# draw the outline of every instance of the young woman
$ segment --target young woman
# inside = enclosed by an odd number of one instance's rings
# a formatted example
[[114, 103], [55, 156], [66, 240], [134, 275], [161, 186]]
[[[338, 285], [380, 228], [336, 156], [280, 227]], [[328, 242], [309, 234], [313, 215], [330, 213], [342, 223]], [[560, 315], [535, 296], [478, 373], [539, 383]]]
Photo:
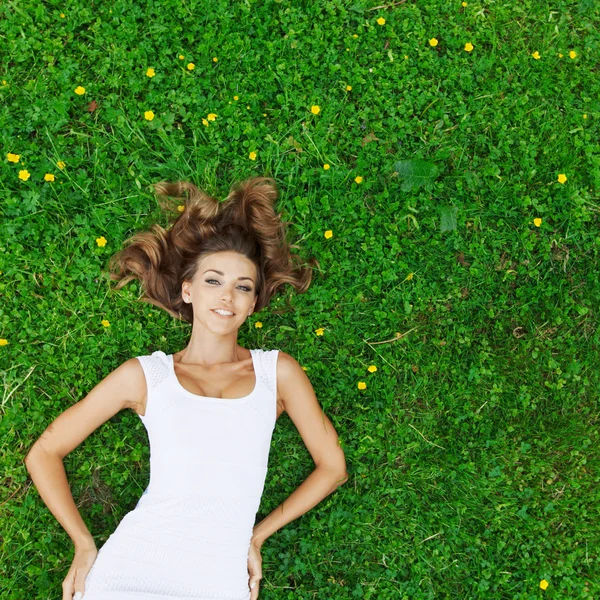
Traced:
[[[41, 497], [74, 542], [74, 559], [63, 584], [63, 600], [82, 597], [88, 600], [194, 599], [199, 600], [256, 600], [262, 575], [261, 546], [268, 537], [289, 522], [307, 512], [347, 480], [345, 459], [336, 431], [320, 407], [311, 384], [298, 362], [283, 350], [246, 349], [237, 344], [238, 331], [249, 315], [267, 306], [272, 296], [287, 282], [303, 293], [311, 283], [311, 268], [294, 266], [283, 223], [273, 207], [279, 193], [271, 178], [252, 178], [236, 186], [223, 204], [186, 182], [156, 184], [156, 192], [163, 198], [187, 198], [183, 212], [165, 229], [155, 224], [151, 231], [135, 234], [110, 261], [111, 276], [118, 289], [134, 278], [140, 279], [144, 292], [142, 299], [193, 325], [187, 347], [171, 355], [159, 350], [127, 360], [94, 387], [86, 397], [57, 417], [30, 449], [25, 463]], [[62, 460], [97, 428], [125, 407], [136, 411], [148, 432], [150, 447], [150, 482], [135, 508], [126, 514], [99, 552], [73, 501]], [[293, 421], [317, 467], [289, 498], [255, 526], [254, 522], [263, 492], [272, 435], [276, 420], [285, 410]]]

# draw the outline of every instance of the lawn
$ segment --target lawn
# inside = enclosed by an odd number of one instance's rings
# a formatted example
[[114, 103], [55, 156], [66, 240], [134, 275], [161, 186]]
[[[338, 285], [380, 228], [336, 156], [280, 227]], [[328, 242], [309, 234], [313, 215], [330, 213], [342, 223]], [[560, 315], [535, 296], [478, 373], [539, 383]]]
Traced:
[[[22, 460], [47, 425], [125, 360], [157, 350], [173, 353], [186, 346], [191, 327], [139, 299], [138, 282], [113, 291], [107, 279], [107, 261], [131, 234], [169, 221], [149, 186], [157, 181], [187, 180], [223, 200], [234, 182], [253, 176], [273, 176], [281, 192], [278, 204], [300, 257], [319, 259], [311, 287], [302, 295], [288, 287], [238, 333], [242, 347], [284, 350], [304, 366], [322, 406], [339, 433], [350, 480], [309, 512], [279, 530], [264, 543], [260, 599], [596, 599], [600, 597], [599, 264], [600, 236], [600, 7], [595, 1], [409, 0], [383, 4], [364, 1], [175, 2], [9, 0], [0, 6], [0, 370], [4, 376], [0, 416], [1, 520], [0, 598], [57, 600], [73, 556], [73, 543], [38, 495]], [[149, 441], [138, 415], [127, 409], [105, 423], [64, 460], [77, 506], [100, 548], [149, 483]], [[265, 517], [296, 489], [315, 467], [291, 419], [284, 414], [274, 430], [266, 485], [257, 521]]]

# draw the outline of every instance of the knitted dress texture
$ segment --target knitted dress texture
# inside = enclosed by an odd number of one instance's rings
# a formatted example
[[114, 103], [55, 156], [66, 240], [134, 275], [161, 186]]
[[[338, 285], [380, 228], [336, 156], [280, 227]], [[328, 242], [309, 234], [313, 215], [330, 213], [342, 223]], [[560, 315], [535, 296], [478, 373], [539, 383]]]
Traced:
[[138, 357], [146, 377], [148, 393], [145, 415], [140, 417], [147, 431], [150, 448], [150, 482], [134, 509], [127, 513], [101, 548], [86, 579], [83, 600], [246, 600], [250, 598], [248, 563], [249, 547], [267, 473], [269, 453], [277, 412], [276, 362], [279, 350], [250, 349], [256, 380], [254, 391], [241, 399], [226, 399], [202, 396], [191, 393], [180, 384], [175, 374], [172, 356], [160, 351]]

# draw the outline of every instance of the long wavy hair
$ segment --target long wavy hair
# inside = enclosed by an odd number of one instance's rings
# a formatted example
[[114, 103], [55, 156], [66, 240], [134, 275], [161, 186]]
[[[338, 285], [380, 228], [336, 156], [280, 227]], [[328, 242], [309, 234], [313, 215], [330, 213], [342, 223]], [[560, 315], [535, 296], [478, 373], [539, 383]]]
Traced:
[[163, 309], [176, 318], [193, 323], [193, 305], [184, 302], [182, 296], [182, 283], [193, 279], [202, 258], [215, 252], [234, 251], [246, 257], [257, 266], [255, 313], [267, 305], [274, 294], [288, 282], [301, 294], [308, 289], [312, 276], [312, 266], [320, 266], [315, 258], [299, 265], [290, 250], [299, 246], [287, 244], [286, 227], [292, 223], [281, 219], [274, 206], [279, 194], [275, 181], [266, 177], [252, 177], [233, 186], [225, 201], [221, 203], [186, 181], [156, 183], [153, 187], [162, 208], [175, 212], [183, 199], [185, 207], [179, 216], [170, 218], [166, 229], [156, 223], [147, 231], [137, 233], [124, 241], [124, 247], [109, 259], [109, 279], [117, 282], [116, 291], [135, 278], [140, 281], [143, 292], [139, 300], [150, 303]]

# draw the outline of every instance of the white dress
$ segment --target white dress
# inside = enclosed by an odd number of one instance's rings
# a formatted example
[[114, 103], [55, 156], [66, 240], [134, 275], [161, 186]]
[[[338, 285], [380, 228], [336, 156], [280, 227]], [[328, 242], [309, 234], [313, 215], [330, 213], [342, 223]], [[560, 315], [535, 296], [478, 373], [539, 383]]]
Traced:
[[183, 388], [175, 374], [172, 356], [160, 351], [138, 357], [146, 377], [148, 393], [145, 415], [140, 417], [147, 431], [150, 445], [150, 482], [134, 509], [128, 512], [101, 548], [86, 579], [83, 600], [246, 600], [250, 599], [248, 564], [249, 547], [266, 477], [272, 434], [275, 426], [277, 406], [276, 363], [279, 350], [251, 349], [256, 381], [254, 390], [247, 396], [237, 399], [223, 399], [196, 395]]

